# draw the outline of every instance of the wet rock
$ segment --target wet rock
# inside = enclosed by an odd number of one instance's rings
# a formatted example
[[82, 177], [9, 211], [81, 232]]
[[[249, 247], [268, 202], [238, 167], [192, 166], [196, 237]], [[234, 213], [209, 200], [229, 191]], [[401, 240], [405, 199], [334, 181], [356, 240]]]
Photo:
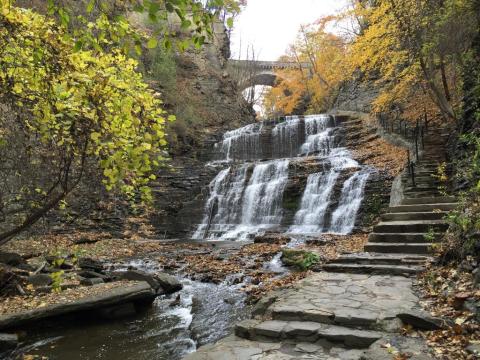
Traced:
[[80, 284], [83, 285], [87, 286], [91, 286], [104, 283], [104, 280], [101, 278], [81, 278], [80, 280]]
[[90, 258], [84, 257], [82, 257], [78, 259], [78, 266], [82, 269], [90, 270], [98, 272], [102, 272], [104, 268], [104, 266], [100, 261]]
[[183, 287], [183, 286], [177, 278], [171, 275], [164, 273], [159, 273], [155, 274], [155, 279], [159, 282], [161, 286], [167, 294], [173, 293], [177, 291], [180, 291]]
[[36, 287], [40, 287], [47, 286], [51, 285], [53, 282], [52, 278], [48, 275], [46, 274], [35, 274], [37, 275], [32, 275], [27, 278], [27, 282], [31, 284]]
[[5, 252], [0, 252], [0, 263], [2, 263], [11, 266], [17, 266], [26, 262], [24, 260], [18, 253]]
[[121, 304], [105, 308], [103, 308], [99, 310], [98, 311], [101, 317], [107, 319], [117, 319], [135, 315], [136, 313], [135, 305], [131, 302]]
[[181, 297], [179, 293], [173, 302], [172, 300], [172, 302], [169, 305], [170, 307], [174, 307], [180, 305], [181, 301]]
[[277, 297], [277, 296], [273, 295], [275, 296], [265, 296], [260, 299], [255, 305], [252, 311], [252, 316], [259, 316], [264, 315], [269, 307], [276, 301]]
[[291, 238], [282, 234], [272, 233], [266, 233], [264, 234], [255, 236], [254, 241], [254, 243], [260, 243], [275, 244], [284, 245], [290, 242]]
[[138, 270], [130, 270], [121, 273], [117, 273], [118, 277], [121, 279], [136, 281], [145, 281], [154, 289], [156, 293], [162, 293], [164, 289], [161, 285], [159, 281], [154, 277], [154, 275]]
[[467, 352], [474, 355], [480, 356], [480, 344], [472, 344], [468, 346], [467, 345], [466, 350]]
[[427, 313], [422, 311], [408, 311], [397, 314], [397, 317], [404, 323], [410, 325], [415, 329], [426, 330], [435, 330], [442, 329], [444, 326], [443, 322], [441, 319], [433, 317]]
[[0, 352], [1, 352], [13, 349], [17, 347], [19, 341], [18, 336], [19, 335], [14, 334], [10, 334], [0, 333]]
[[99, 278], [105, 281], [106, 282], [111, 280], [111, 277], [94, 271], [88, 270], [83, 270], [78, 272], [78, 275], [84, 278]]

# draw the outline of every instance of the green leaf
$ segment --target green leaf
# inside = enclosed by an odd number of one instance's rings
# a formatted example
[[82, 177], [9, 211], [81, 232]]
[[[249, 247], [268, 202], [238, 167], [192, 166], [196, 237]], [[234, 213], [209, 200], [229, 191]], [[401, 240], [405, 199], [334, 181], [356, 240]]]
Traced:
[[233, 28], [234, 24], [234, 19], [232, 18], [228, 18], [227, 21], [227, 25], [229, 28]]
[[93, 11], [95, 4], [95, 0], [90, 0], [88, 4], [87, 3], [87, 7], [86, 9], [87, 13], [91, 13]]
[[157, 39], [152, 37], [152, 38], [149, 39], [147, 43], [147, 47], [150, 49], [156, 48], [158, 46], [158, 42]]

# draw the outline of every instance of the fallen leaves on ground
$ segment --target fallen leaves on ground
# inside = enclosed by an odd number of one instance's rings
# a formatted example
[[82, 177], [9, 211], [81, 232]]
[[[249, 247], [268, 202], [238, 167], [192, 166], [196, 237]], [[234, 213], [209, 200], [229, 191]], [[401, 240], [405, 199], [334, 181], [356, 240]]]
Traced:
[[449, 319], [451, 324], [447, 329], [432, 331], [420, 332], [420, 336], [424, 337], [438, 359], [445, 360], [470, 360], [477, 359], [476, 355], [468, 354], [465, 348], [469, 345], [480, 343], [480, 323], [473, 313], [466, 308], [466, 302], [473, 304], [480, 302], [480, 290], [475, 289], [472, 280], [472, 275], [470, 271], [464, 271], [453, 265], [445, 266], [432, 266], [419, 278], [419, 284], [423, 292], [423, 298], [422, 305], [434, 316]]
[[53, 292], [45, 294], [39, 294], [28, 296], [17, 296], [4, 298], [0, 303], [0, 314], [4, 315], [17, 313], [25, 311], [37, 309], [57, 304], [66, 304], [71, 303], [83, 298], [96, 296], [105, 293], [105, 291], [120, 287], [124, 287], [133, 282], [119, 281], [117, 282], [109, 283], [92, 286], [84, 286], [68, 289], [61, 292]]

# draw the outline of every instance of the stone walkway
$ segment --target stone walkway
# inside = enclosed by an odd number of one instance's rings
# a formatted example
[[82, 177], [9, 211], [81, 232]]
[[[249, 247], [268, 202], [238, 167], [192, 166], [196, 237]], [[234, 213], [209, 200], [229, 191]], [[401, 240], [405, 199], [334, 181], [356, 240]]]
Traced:
[[235, 334], [215, 344], [202, 347], [197, 352], [185, 358], [189, 360], [260, 360], [275, 359], [382, 360], [393, 359], [396, 351], [410, 354], [409, 360], [422, 360], [431, 359], [425, 344], [421, 340], [400, 336], [400, 330], [405, 323], [425, 329], [441, 326], [440, 322], [421, 311], [412, 276], [423, 270], [425, 263], [430, 260], [429, 254], [432, 244], [447, 227], [443, 218], [447, 211], [455, 207], [454, 198], [443, 196], [438, 190], [438, 182], [432, 177], [439, 162], [444, 161], [442, 151], [445, 135], [440, 131], [430, 133], [425, 140], [424, 154], [416, 168], [416, 183], [413, 187], [407, 173], [403, 179], [404, 199], [400, 205], [389, 208], [388, 213], [382, 215], [382, 221], [374, 227], [363, 253], [343, 255], [333, 262], [324, 266], [324, 272], [316, 273], [300, 282], [293, 288], [276, 292], [261, 300], [254, 310], [252, 319], [237, 324]]

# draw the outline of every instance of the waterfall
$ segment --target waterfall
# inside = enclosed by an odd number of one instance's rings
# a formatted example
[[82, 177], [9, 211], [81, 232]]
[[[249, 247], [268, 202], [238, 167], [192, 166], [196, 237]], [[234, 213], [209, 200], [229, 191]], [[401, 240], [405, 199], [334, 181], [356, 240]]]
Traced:
[[254, 123], [238, 129], [226, 132], [223, 137], [223, 141], [215, 146], [219, 152], [222, 160], [230, 161], [235, 160], [241, 160], [256, 159], [261, 156], [261, 150], [260, 137], [263, 125], [260, 123]]
[[229, 168], [220, 172], [210, 185], [210, 194], [205, 207], [205, 216], [192, 237], [195, 239], [216, 238], [220, 237], [225, 239], [236, 238], [245, 238], [248, 234], [280, 225], [282, 218], [283, 211], [282, 207], [283, 193], [288, 180], [288, 160], [276, 160], [255, 165], [247, 185], [247, 176], [249, 165], [244, 165], [233, 171]]
[[[295, 234], [331, 232], [345, 234], [350, 232], [354, 227], [356, 215], [361, 204], [364, 188], [369, 176], [352, 157], [348, 149], [342, 147], [341, 132], [334, 117], [327, 115], [310, 115], [303, 117], [291, 116], [281, 123], [256, 123], [225, 133], [221, 142], [216, 145], [217, 154], [225, 163], [242, 160], [244, 164], [234, 165], [220, 171], [209, 186], [209, 196], [205, 204], [202, 223], [198, 226], [192, 237], [198, 239], [245, 239], [251, 235], [265, 230], [288, 231]], [[298, 163], [308, 160], [311, 168], [312, 161], [317, 161], [320, 169], [308, 175], [298, 209], [292, 216], [294, 224], [284, 224], [283, 194], [289, 182], [289, 164], [295, 161], [292, 171], [297, 168]], [[331, 209], [332, 199], [336, 185], [343, 171], [349, 168], [361, 168], [344, 182], [337, 209]], [[271, 157], [272, 160], [261, 162], [257, 160]]]
[[351, 232], [355, 224], [356, 215], [363, 199], [363, 192], [370, 173], [360, 171], [355, 173], [345, 182], [343, 186], [338, 208], [333, 212], [330, 232], [341, 234], [347, 234]]
[[319, 153], [319, 155], [328, 155], [333, 147], [334, 148], [337, 142], [336, 140], [335, 131], [333, 127], [333, 122], [331, 117], [327, 115], [316, 115], [305, 118], [305, 133], [306, 141], [301, 147], [300, 154], [309, 155]]
[[246, 183], [248, 166], [245, 165], [232, 171], [231, 167], [221, 171], [209, 185], [210, 195], [205, 206], [203, 222], [199, 225], [192, 238], [197, 239], [202, 239], [207, 237], [210, 232], [214, 236], [216, 232], [221, 233], [228, 230], [237, 223], [239, 217], [236, 210], [241, 204], [241, 199], [243, 194], [243, 190]]
[[302, 197], [300, 209], [295, 213], [294, 224], [289, 231], [293, 233], [317, 233], [322, 232], [324, 225], [324, 221], [325, 213], [328, 207], [333, 188], [337, 180], [339, 173], [333, 169], [326, 174], [318, 173], [313, 174], [308, 177], [306, 188]]
[[302, 123], [299, 117], [293, 117], [286, 120], [286, 121], [275, 126], [272, 131], [272, 149], [273, 157], [292, 157], [296, 156], [298, 152], [298, 148], [301, 144], [303, 140], [303, 133], [301, 133], [301, 129]]

